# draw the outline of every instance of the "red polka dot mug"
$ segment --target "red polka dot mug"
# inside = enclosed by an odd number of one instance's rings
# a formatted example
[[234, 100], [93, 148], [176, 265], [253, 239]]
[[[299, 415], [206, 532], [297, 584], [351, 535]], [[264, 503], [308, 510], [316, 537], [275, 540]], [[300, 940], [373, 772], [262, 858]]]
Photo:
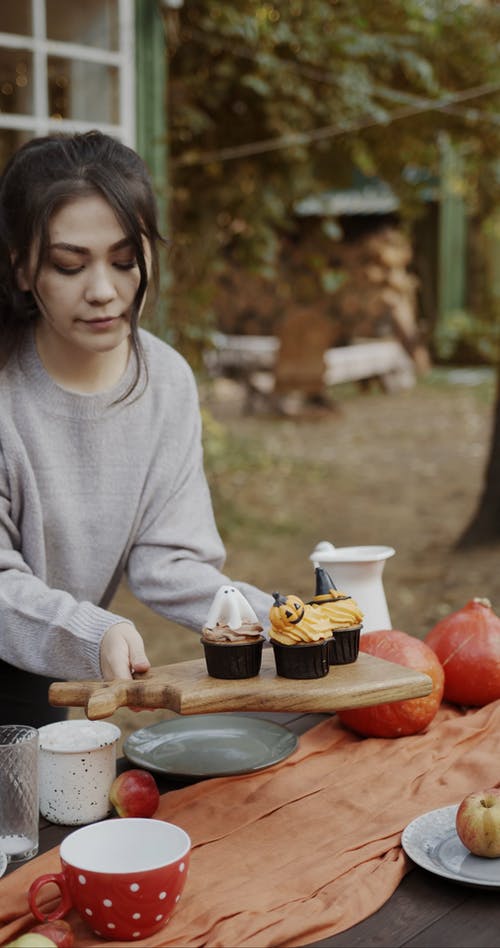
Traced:
[[[59, 847], [62, 872], [42, 875], [32, 883], [29, 892], [29, 905], [35, 917], [41, 921], [54, 920], [62, 917], [74, 907], [81, 917], [97, 935], [112, 940], [139, 941], [160, 930], [168, 921], [179, 900], [185, 884], [189, 863], [191, 840], [186, 832], [174, 824], [154, 819], [120, 818], [88, 825], [70, 833]], [[37, 896], [42, 887], [54, 882], [61, 891], [61, 901], [51, 914], [44, 914], [37, 902]]]

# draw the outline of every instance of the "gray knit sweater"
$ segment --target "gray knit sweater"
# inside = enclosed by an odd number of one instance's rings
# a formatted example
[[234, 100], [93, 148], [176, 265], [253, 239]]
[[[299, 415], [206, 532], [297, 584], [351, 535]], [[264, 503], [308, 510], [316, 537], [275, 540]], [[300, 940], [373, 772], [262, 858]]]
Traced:
[[[136, 368], [133, 359], [120, 383], [112, 390], [94, 395], [76, 394], [60, 388], [40, 363], [32, 336], [0, 373], [0, 659], [27, 670], [63, 679], [100, 678], [99, 645], [106, 628], [122, 618], [107, 609], [124, 573], [133, 593], [153, 610], [199, 632], [218, 587], [233, 581], [220, 572], [226, 554], [215, 525], [210, 497], [203, 469], [200, 416], [196, 384], [189, 366], [177, 352], [148, 332], [140, 330], [150, 380], [121, 402], [115, 401], [129, 386]], [[248, 584], [237, 583], [267, 629], [271, 596]]]

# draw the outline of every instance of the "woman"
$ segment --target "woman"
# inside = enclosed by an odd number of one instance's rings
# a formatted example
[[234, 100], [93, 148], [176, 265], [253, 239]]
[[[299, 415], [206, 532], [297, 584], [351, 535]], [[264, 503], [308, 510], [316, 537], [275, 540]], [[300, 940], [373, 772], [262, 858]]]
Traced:
[[[134, 594], [154, 610], [199, 632], [216, 591], [229, 578], [220, 572], [225, 554], [214, 520], [203, 464], [199, 407], [195, 379], [185, 360], [172, 348], [138, 326], [148, 286], [157, 277], [159, 236], [154, 198], [147, 170], [136, 152], [98, 131], [70, 136], [56, 135], [30, 140], [13, 155], [0, 181], [0, 723], [43, 724], [63, 716], [47, 704], [48, 683], [53, 679], [126, 678], [150, 668], [140, 633], [131, 621], [108, 608], [124, 573]], [[237, 584], [265, 625], [272, 598], [253, 586]]]

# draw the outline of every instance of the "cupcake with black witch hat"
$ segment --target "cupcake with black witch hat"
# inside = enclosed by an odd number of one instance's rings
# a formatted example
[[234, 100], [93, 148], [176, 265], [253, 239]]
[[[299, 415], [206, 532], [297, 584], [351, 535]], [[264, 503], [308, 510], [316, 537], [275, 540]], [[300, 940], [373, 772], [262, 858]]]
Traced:
[[363, 614], [355, 600], [348, 594], [337, 589], [330, 575], [323, 567], [315, 566], [316, 588], [315, 594], [309, 605], [319, 610], [323, 616], [328, 618], [333, 635], [328, 646], [330, 665], [346, 664], [354, 662], [358, 657]]

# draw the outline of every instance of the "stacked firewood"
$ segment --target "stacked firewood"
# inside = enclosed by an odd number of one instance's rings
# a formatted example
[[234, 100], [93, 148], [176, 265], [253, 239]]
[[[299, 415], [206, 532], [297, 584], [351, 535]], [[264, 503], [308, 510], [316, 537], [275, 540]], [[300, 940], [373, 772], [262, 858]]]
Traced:
[[[419, 280], [411, 270], [413, 255], [410, 239], [395, 224], [386, 223], [340, 241], [325, 240], [318, 227], [305, 227], [300, 239], [284, 240], [277, 279], [273, 282], [238, 268], [228, 270], [221, 281], [215, 307], [218, 317], [218, 329], [227, 334], [275, 336], [279, 342], [273, 376], [273, 392], [279, 399], [298, 392], [302, 398], [320, 404], [326, 399], [324, 354], [328, 349], [368, 339], [398, 340], [413, 361], [418, 373], [429, 368], [429, 356], [420, 336], [417, 317]], [[329, 289], [325, 275], [333, 276], [337, 289]]]
[[392, 337], [398, 339], [415, 362], [418, 370], [425, 370], [428, 366], [427, 351], [421, 340], [417, 324], [417, 299], [419, 280], [410, 269], [413, 257], [411, 242], [401, 230], [394, 226], [386, 226], [353, 240], [341, 242], [335, 246], [335, 264], [345, 277], [343, 283], [332, 297], [336, 320], [348, 333], [350, 337]]

